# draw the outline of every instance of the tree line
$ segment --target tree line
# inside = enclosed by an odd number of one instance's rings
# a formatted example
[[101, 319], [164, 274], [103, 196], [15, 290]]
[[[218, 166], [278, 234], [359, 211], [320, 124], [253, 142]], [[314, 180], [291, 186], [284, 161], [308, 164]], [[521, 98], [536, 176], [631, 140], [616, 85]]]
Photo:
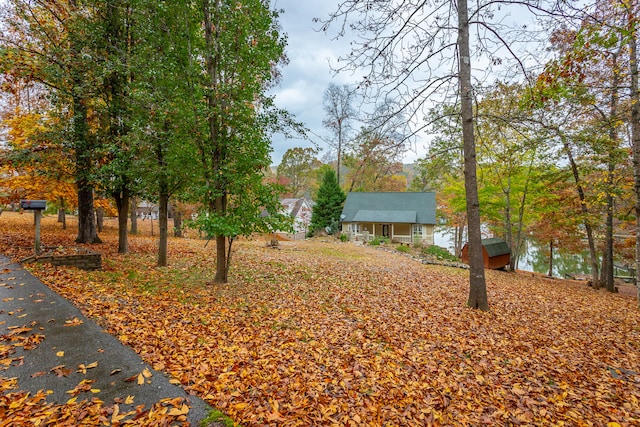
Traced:
[[203, 208], [193, 225], [215, 240], [217, 251], [216, 282], [226, 282], [232, 242], [236, 236], [287, 226], [287, 218], [280, 214], [276, 185], [263, 179], [270, 166], [270, 134], [285, 129], [302, 129], [286, 111], [276, 108], [267, 90], [279, 79], [279, 67], [287, 60], [284, 52], [286, 38], [278, 24], [279, 12], [271, 9], [267, 0], [162, 2], [143, 0], [78, 0], [56, 1], [9, 0], [1, 16], [0, 55], [3, 115], [8, 144], [2, 148], [3, 181], [20, 175], [30, 182], [24, 189], [52, 190], [57, 202], [78, 206], [78, 243], [100, 242], [95, 219], [95, 195], [113, 199], [118, 210], [119, 252], [128, 253], [127, 220], [131, 197], [141, 197], [158, 201], [160, 211], [158, 265], [167, 264], [167, 210], [170, 199], [199, 204]]

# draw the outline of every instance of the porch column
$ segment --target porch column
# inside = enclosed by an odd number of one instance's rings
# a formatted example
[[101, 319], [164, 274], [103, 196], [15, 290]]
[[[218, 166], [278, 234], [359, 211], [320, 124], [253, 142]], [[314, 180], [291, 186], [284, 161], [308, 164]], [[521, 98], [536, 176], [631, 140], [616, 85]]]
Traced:
[[375, 223], [372, 223], [372, 228], [374, 239], [376, 235], [376, 230]]

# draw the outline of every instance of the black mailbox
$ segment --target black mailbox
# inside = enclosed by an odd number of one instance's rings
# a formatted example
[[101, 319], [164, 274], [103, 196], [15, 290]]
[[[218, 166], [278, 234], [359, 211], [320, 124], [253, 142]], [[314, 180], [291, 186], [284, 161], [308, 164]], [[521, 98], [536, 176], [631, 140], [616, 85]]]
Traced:
[[46, 200], [22, 200], [21, 199], [20, 204], [21, 209], [28, 210], [42, 210], [46, 209]]

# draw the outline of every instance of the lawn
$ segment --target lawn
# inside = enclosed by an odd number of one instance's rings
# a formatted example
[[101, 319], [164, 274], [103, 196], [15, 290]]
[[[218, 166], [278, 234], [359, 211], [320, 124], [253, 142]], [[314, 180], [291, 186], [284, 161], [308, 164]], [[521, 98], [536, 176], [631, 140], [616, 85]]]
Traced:
[[[105, 243], [92, 247], [103, 254], [103, 271], [87, 272], [64, 267], [32, 266], [33, 273], [158, 369], [244, 426], [333, 426], [515, 425], [624, 426], [640, 425], [640, 313], [634, 296], [596, 291], [579, 282], [549, 279], [529, 274], [487, 271], [489, 313], [465, 308], [468, 290], [468, 270], [424, 265], [403, 255], [328, 239], [281, 243], [279, 250], [268, 247], [264, 238], [236, 242], [229, 284], [214, 284], [215, 246], [197, 238], [170, 239], [169, 267], [155, 268], [155, 236], [150, 236], [148, 222], [142, 224], [143, 235], [130, 238], [131, 255], [116, 255], [116, 220], [109, 220], [100, 236]], [[19, 258], [27, 255], [32, 241], [32, 216], [4, 212], [0, 219], [0, 252]], [[50, 216], [43, 219], [43, 245], [56, 246], [73, 245], [76, 224], [71, 219], [67, 231]]]

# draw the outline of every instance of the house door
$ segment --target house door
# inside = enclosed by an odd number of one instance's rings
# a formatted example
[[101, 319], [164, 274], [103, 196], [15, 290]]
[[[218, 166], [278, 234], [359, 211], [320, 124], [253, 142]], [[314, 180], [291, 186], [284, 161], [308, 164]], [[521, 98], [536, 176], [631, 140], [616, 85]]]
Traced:
[[390, 237], [389, 232], [389, 224], [383, 224], [382, 227], [382, 236], [388, 238]]

